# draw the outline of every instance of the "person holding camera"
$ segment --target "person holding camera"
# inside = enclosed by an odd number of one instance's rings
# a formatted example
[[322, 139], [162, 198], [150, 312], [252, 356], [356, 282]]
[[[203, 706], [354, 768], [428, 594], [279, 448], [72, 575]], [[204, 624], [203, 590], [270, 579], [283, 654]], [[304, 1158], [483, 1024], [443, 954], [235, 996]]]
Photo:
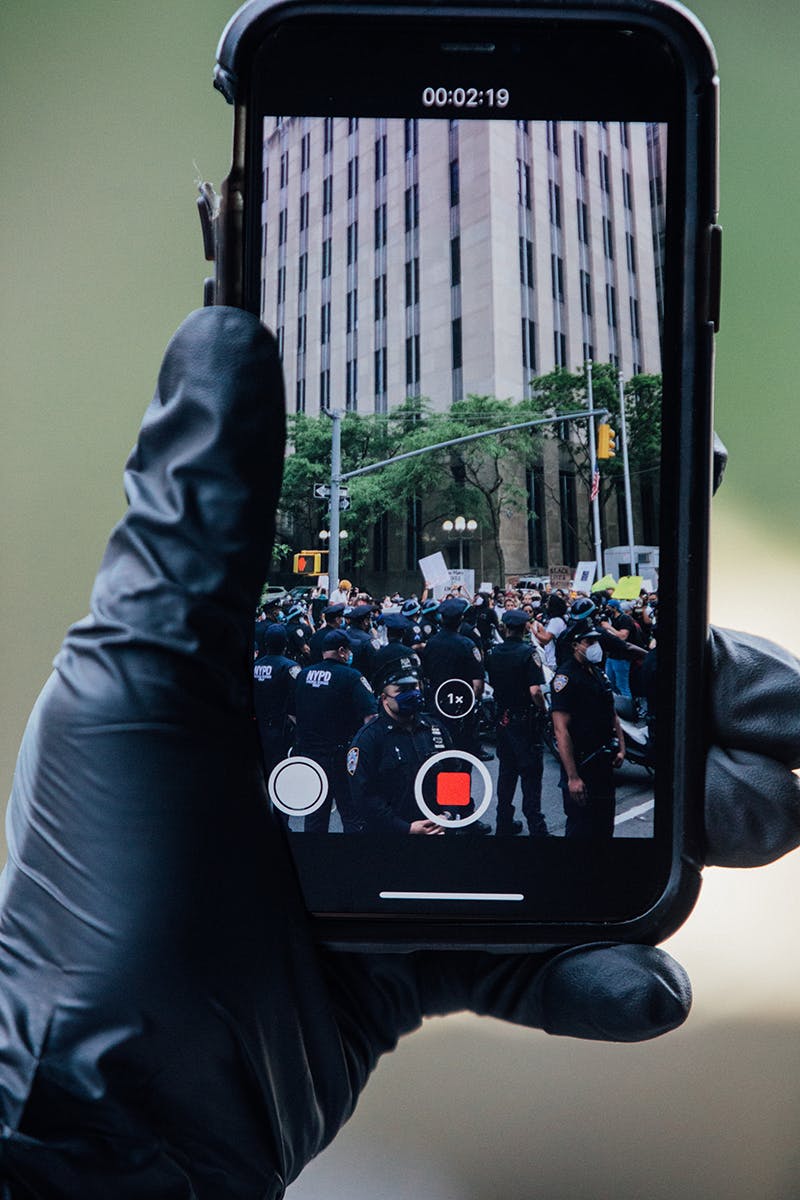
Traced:
[[575, 637], [572, 647], [572, 658], [561, 664], [551, 686], [553, 724], [562, 766], [560, 783], [566, 817], [566, 837], [596, 837], [609, 838], [613, 835], [615, 808], [614, 768], [622, 765], [625, 750], [623, 734], [614, 708], [613, 693], [608, 679], [601, 668], [603, 654], [601, 646], [602, 630], [589, 625]]

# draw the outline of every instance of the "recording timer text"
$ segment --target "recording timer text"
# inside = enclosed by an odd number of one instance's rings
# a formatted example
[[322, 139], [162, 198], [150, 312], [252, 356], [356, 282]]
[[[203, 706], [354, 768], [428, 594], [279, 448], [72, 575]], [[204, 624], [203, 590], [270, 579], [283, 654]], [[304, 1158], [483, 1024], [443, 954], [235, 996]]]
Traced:
[[427, 86], [422, 91], [422, 103], [424, 107], [435, 108], [450, 106], [460, 108], [493, 107], [502, 108], [508, 105], [510, 97], [509, 90], [503, 87], [495, 88]]

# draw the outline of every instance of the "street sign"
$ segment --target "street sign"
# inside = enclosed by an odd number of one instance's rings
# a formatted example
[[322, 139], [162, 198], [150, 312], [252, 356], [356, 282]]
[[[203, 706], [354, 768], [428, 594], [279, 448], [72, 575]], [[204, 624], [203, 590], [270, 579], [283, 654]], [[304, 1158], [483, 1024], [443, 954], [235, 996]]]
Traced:
[[[331, 495], [331, 488], [329, 484], [319, 483], [315, 483], [312, 488], [314, 497], [318, 499], [329, 499]], [[349, 489], [345, 486], [340, 486], [339, 491], [340, 499], [349, 499]]]
[[344, 511], [348, 510], [350, 506], [350, 501], [348, 496], [340, 496], [339, 505], [339, 510]]

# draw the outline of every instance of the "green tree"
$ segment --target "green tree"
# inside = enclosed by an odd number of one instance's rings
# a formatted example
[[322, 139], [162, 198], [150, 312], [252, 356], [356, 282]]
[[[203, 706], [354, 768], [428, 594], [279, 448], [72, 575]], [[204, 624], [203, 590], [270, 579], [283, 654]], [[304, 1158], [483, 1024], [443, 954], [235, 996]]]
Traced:
[[[540, 439], [527, 429], [426, 453], [347, 481], [350, 505], [343, 523], [349, 532], [348, 555], [355, 566], [364, 561], [368, 552], [371, 527], [383, 514], [405, 524], [410, 499], [424, 496], [428, 526], [438, 525], [444, 517], [465, 508], [489, 534], [501, 579], [504, 574], [504, 559], [500, 536], [501, 513], [525, 510], [524, 468], [532, 464], [541, 452]], [[347, 414], [342, 423], [342, 472], [479, 431], [530, 419], [534, 415], [528, 402], [517, 403], [488, 396], [470, 396], [454, 403], [446, 413], [434, 413], [424, 397], [409, 398], [387, 414], [363, 415]], [[281, 503], [283, 532], [301, 549], [317, 546], [319, 529], [328, 522], [327, 510], [312, 494], [312, 484], [330, 478], [330, 419], [299, 414], [289, 419], [289, 437], [293, 452], [287, 457]]]

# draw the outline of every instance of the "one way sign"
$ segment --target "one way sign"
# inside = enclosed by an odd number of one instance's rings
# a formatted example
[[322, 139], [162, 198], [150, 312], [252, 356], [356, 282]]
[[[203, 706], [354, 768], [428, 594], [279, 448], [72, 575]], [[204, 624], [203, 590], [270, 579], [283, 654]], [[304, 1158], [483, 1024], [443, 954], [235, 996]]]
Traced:
[[[329, 484], [319, 483], [313, 484], [313, 496], [318, 499], [329, 499], [331, 495], [331, 488]], [[340, 487], [339, 492], [340, 500], [347, 500], [349, 497], [349, 491], [347, 487]]]

